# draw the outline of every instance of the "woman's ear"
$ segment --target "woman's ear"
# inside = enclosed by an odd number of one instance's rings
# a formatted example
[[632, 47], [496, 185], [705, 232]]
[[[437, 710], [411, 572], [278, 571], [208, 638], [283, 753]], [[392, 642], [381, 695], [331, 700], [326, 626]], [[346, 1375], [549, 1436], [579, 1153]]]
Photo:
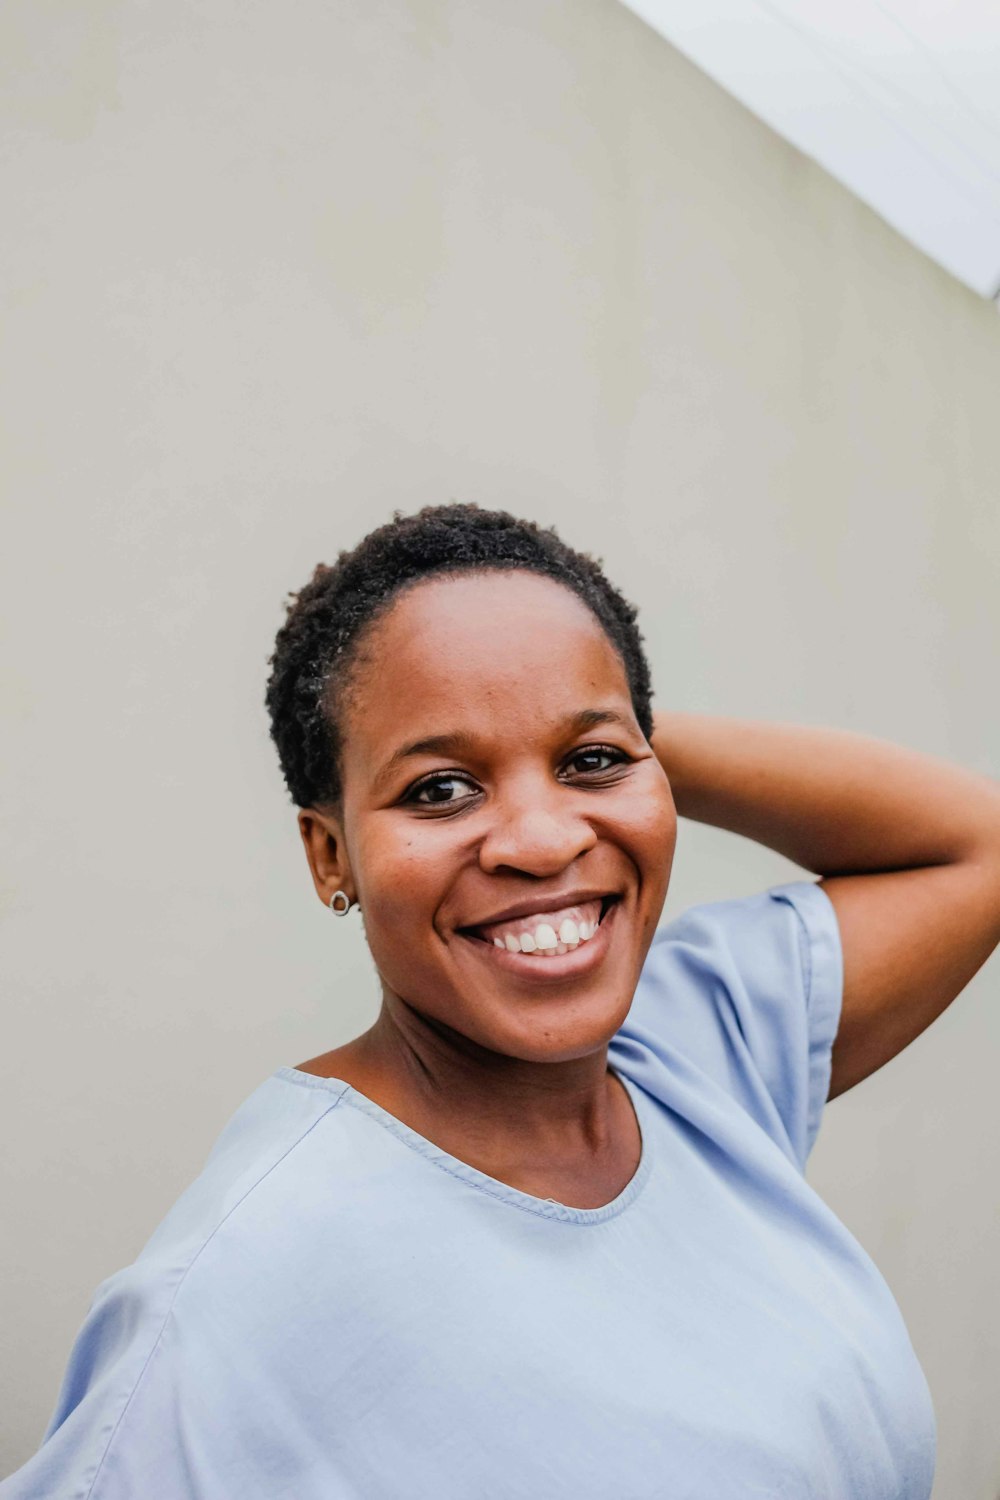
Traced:
[[327, 907], [335, 891], [343, 890], [352, 903], [357, 899], [346, 851], [341, 822], [335, 814], [324, 813], [314, 808], [305, 808], [298, 811], [298, 824], [317, 895]]

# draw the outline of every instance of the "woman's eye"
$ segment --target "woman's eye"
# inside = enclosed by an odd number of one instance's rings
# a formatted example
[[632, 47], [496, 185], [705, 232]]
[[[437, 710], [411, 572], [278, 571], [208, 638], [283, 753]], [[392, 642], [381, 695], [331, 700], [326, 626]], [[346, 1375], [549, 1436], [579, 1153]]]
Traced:
[[625, 762], [628, 758], [623, 751], [610, 747], [589, 747], [575, 753], [568, 764], [577, 767], [583, 773], [600, 773]]
[[457, 795], [454, 789], [465, 787], [469, 795], [475, 795], [476, 788], [464, 778], [453, 775], [440, 775], [424, 781], [420, 783], [410, 791], [405, 800], [418, 805], [449, 805], [468, 800], [467, 796]]

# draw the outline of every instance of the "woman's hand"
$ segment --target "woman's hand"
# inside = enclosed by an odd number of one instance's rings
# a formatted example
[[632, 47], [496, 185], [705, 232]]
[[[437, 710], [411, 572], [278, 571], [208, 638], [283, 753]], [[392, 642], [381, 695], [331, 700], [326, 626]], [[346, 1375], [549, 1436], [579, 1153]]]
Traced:
[[822, 877], [820, 883], [836, 909], [844, 956], [844, 993], [841, 1023], [832, 1052], [831, 1100], [888, 1062], [945, 1010], [1000, 943], [1000, 783], [931, 756], [851, 731], [685, 713], [657, 712], [652, 745], [668, 776], [679, 815], [739, 833], [779, 852]]

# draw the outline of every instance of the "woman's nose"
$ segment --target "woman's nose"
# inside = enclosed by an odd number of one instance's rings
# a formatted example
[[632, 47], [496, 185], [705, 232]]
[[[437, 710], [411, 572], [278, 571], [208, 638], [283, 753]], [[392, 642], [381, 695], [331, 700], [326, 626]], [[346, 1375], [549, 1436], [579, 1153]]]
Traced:
[[489, 874], [504, 868], [540, 876], [556, 875], [597, 843], [597, 836], [587, 820], [581, 817], [579, 807], [560, 806], [558, 792], [555, 800], [541, 796], [521, 799], [517, 804], [497, 804], [493, 823], [480, 848], [480, 865]]

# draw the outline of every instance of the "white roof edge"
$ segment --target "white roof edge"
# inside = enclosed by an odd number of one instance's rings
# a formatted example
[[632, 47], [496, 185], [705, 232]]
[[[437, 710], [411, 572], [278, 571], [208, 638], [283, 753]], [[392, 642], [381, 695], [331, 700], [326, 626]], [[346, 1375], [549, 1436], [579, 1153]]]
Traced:
[[1000, 299], [1000, 137], [955, 88], [953, 82], [884, 6], [868, 0], [839, 0], [837, 7], [815, 0], [621, 0], [630, 9], [757, 116], [821, 166], [921, 250], [981, 296]]

